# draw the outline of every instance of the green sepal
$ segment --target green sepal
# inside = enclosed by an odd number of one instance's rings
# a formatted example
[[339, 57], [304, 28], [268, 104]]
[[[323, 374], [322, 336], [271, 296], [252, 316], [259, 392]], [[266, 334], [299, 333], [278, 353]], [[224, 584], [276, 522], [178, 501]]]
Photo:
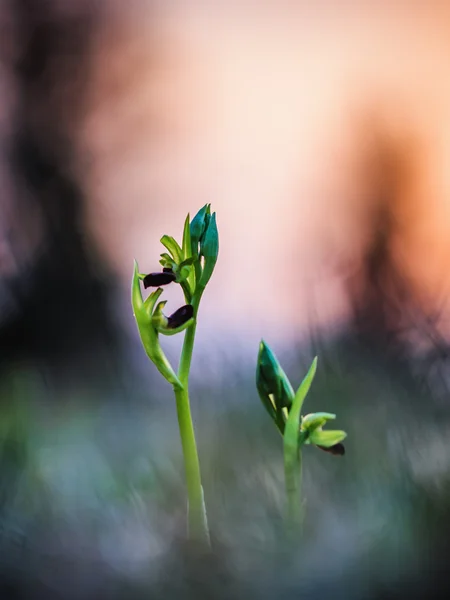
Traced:
[[167, 249], [173, 258], [176, 264], [180, 264], [183, 260], [183, 252], [181, 248], [178, 243], [172, 236], [164, 235], [160, 241]]
[[183, 389], [182, 385], [170, 364], [160, 345], [157, 331], [152, 324], [152, 312], [155, 304], [163, 291], [160, 287], [152, 293], [144, 302], [141, 289], [137, 262], [135, 260], [131, 291], [131, 299], [133, 310], [133, 314], [135, 318], [142, 344], [147, 355], [167, 381], [179, 389]]
[[177, 283], [181, 283], [187, 281], [192, 270], [192, 267], [188, 265], [184, 265], [183, 267], [178, 267], [176, 270], [176, 281]]
[[301, 422], [301, 430], [310, 432], [319, 427], [323, 426], [327, 421], [336, 419], [336, 415], [331, 413], [321, 412], [311, 413], [302, 417]]
[[167, 327], [168, 321], [167, 317], [163, 314], [162, 310], [167, 303], [167, 301], [160, 301], [153, 312], [151, 319], [152, 326], [158, 331], [162, 328]]
[[333, 446], [343, 441], [347, 436], [346, 432], [339, 430], [323, 430], [319, 428], [310, 433], [309, 438], [310, 443], [318, 446], [322, 446], [328, 448]]
[[170, 336], [175, 335], [182, 332], [194, 324], [195, 320], [195, 318], [193, 317], [178, 327], [176, 328], [172, 328], [162, 327], [157, 330], [163, 335]]
[[172, 270], [176, 270], [177, 264], [171, 256], [167, 253], [163, 253], [162, 252], [160, 261], [159, 261], [163, 268], [171, 268]]
[[184, 260], [178, 265], [178, 269], [182, 268], [186, 266], [192, 266], [195, 261], [195, 258], [191, 256]]
[[144, 305], [147, 315], [151, 316], [153, 312], [154, 307], [157, 301], [162, 294], [163, 293], [163, 289], [162, 288], [158, 288], [150, 294], [144, 302]]

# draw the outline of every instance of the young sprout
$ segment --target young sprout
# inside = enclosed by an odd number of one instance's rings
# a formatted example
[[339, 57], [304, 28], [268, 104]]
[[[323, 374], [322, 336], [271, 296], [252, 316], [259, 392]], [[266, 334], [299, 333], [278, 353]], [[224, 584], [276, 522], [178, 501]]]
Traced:
[[[133, 311], [142, 343], [148, 357], [167, 381], [173, 386], [176, 402], [180, 434], [185, 466], [188, 501], [188, 535], [193, 539], [209, 544], [209, 534], [202, 488], [198, 455], [191, 413], [188, 386], [198, 313], [201, 297], [214, 270], [219, 251], [218, 234], [215, 213], [211, 214], [209, 203], [201, 209], [191, 222], [188, 214], [185, 221], [181, 246], [173, 237], [165, 235], [160, 239], [167, 252], [162, 252], [160, 262], [163, 271], [146, 274], [140, 274], [136, 261], [133, 275], [131, 296]], [[173, 369], [160, 344], [160, 335], [175, 335], [183, 332], [185, 336], [177, 372]], [[168, 317], [162, 312], [167, 301], [158, 301], [163, 292], [162, 286], [178, 283], [184, 293], [185, 304]], [[158, 288], [144, 300], [140, 284], [141, 280], [145, 289], [154, 287]]]
[[301, 501], [302, 469], [302, 446], [311, 444], [334, 455], [342, 455], [346, 452], [342, 442], [346, 437], [346, 432], [339, 430], [325, 430], [321, 428], [330, 420], [336, 419], [336, 415], [329, 413], [319, 412], [301, 416], [302, 407], [315, 375], [317, 366], [317, 356], [313, 361], [307, 374], [295, 393], [289, 380], [271, 349], [265, 342], [261, 340], [258, 357], [256, 376], [256, 383], [259, 395], [263, 404], [283, 438], [283, 446], [286, 499], [287, 503], [286, 518], [289, 527], [297, 527], [301, 525], [302, 519]]

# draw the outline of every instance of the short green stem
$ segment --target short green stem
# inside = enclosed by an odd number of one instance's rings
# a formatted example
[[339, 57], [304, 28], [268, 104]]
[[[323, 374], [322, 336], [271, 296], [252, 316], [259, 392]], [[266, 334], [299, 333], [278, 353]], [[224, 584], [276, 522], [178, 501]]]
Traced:
[[286, 522], [289, 534], [294, 533], [301, 530], [302, 520], [302, 506], [301, 499], [302, 477], [302, 461], [301, 450], [296, 449], [291, 452], [285, 449], [284, 458], [285, 481], [286, 501]]
[[[190, 538], [209, 545], [210, 541], [202, 487], [198, 454], [190, 406], [188, 385], [190, 368], [196, 331], [196, 320], [186, 331], [179, 366], [178, 377], [183, 389], [174, 386], [180, 434], [184, 460], [188, 501], [188, 534]], [[193, 298], [194, 314], [196, 318], [200, 297]]]
[[296, 445], [291, 443], [286, 436], [284, 439], [284, 467], [285, 481], [286, 503], [286, 519], [287, 531], [289, 535], [302, 534], [304, 515], [304, 502], [302, 496], [302, 448], [307, 434], [301, 433]]

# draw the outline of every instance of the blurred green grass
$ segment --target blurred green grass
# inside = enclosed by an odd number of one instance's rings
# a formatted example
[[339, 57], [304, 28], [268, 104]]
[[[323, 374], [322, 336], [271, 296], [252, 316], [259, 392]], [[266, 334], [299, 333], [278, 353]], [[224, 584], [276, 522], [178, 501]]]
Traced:
[[[65, 597], [78, 597], [108, 588], [110, 597], [138, 597], [152, 591], [152, 597], [198, 596], [199, 590], [211, 597], [247, 597], [250, 593], [262, 598], [283, 592], [283, 597], [319, 597], [329, 588], [347, 598], [375, 597], [380, 586], [392, 586], [428, 569], [430, 561], [447, 537], [445, 532], [450, 522], [450, 490], [449, 415], [399, 369], [332, 346], [322, 349], [318, 373], [304, 409], [309, 413], [319, 408], [338, 413], [338, 424], [348, 432], [345, 458], [335, 458], [310, 446], [304, 450], [304, 492], [307, 498], [305, 536], [302, 544], [287, 551], [281, 534], [284, 496], [281, 438], [266, 415], [254, 388], [253, 371], [225, 359], [218, 388], [213, 380], [195, 379], [191, 391], [205, 493], [217, 564], [210, 564], [211, 559], [186, 560], [184, 476], [175, 409], [171, 395], [149, 385], [147, 400], [128, 398], [126, 403], [110, 402], [107, 393], [104, 398], [67, 394], [49, 402], [51, 392], [38, 372], [13, 372], [3, 380], [0, 395], [0, 458], [1, 480], [0, 553], [2, 574], [34, 577]], [[300, 381], [312, 354], [306, 350], [285, 358], [292, 381]]]

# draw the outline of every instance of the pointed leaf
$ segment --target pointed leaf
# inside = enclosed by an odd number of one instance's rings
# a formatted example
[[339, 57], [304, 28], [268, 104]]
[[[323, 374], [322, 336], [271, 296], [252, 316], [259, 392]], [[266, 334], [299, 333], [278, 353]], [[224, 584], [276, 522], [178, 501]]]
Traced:
[[297, 407], [300, 414], [305, 398], [308, 393], [315, 375], [317, 367], [317, 355], [313, 360], [313, 361], [307, 374], [300, 385], [295, 395], [294, 403], [297, 403]]
[[285, 452], [289, 446], [291, 452], [293, 452], [294, 447], [298, 453], [299, 436], [298, 433], [300, 425], [300, 415], [302, 406], [305, 398], [310, 388], [316, 372], [317, 364], [317, 357], [315, 357], [308, 372], [297, 391], [287, 419], [284, 436], [284, 442]]
[[190, 217], [188, 213], [185, 221], [184, 226], [182, 242], [182, 247], [183, 259], [189, 259], [192, 255], [191, 241], [190, 230]]
[[134, 262], [134, 271], [132, 281], [132, 287], [131, 294], [133, 310], [135, 317], [142, 307], [144, 302], [143, 300], [142, 293], [140, 285], [140, 274], [138, 270], [138, 265], [136, 259]]

